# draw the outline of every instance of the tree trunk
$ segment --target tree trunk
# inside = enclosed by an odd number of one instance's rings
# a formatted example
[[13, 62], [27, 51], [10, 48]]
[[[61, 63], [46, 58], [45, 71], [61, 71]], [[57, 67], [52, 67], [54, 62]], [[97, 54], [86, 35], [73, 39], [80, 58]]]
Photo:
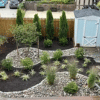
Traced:
[[39, 57], [39, 35], [38, 38], [38, 44], [37, 42], [38, 46], [38, 59]]

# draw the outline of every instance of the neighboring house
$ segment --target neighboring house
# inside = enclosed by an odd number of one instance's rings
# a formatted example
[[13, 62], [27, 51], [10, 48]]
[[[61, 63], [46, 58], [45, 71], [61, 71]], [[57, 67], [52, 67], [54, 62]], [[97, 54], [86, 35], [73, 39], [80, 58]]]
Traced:
[[74, 28], [75, 26], [74, 33], [74, 38], [75, 46], [78, 44], [80, 44], [80, 46], [89, 47], [100, 47], [100, 10], [98, 10], [89, 8], [87, 9], [78, 10], [74, 11], [75, 17], [75, 24]]
[[90, 5], [97, 4], [98, 1], [100, 1], [100, 0], [79, 0], [75, 0], [76, 4], [76, 10], [81, 9], [82, 9], [84, 5]]

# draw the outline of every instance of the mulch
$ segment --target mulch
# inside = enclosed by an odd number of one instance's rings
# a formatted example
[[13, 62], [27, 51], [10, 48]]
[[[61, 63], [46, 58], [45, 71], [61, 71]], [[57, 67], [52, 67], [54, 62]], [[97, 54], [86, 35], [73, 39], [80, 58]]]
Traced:
[[[37, 73], [33, 76], [30, 76], [30, 79], [27, 81], [23, 81], [21, 78], [13, 76], [14, 71], [18, 70], [22, 72], [23, 73], [27, 74], [30, 72], [23, 69], [24, 68], [18, 69], [19, 68], [14, 68], [10, 71], [5, 70], [7, 74], [9, 77], [9, 79], [5, 81], [4, 81], [0, 79], [0, 91], [6, 92], [15, 91], [19, 91], [27, 89], [41, 82], [44, 78], [44, 77], [39, 74], [39, 73], [41, 69], [41, 64], [37, 64], [39, 65], [35, 65], [33, 68], [36, 72]], [[0, 57], [0, 61], [5, 58], [7, 54], [13, 50], [17, 49], [16, 48], [16, 43], [13, 42], [13, 44], [9, 43], [3, 43], [5, 44], [1, 47], [2, 49], [1, 48], [2, 52], [1, 50], [0, 54], [1, 52]], [[84, 72], [80, 72], [80, 74], [82, 74], [88, 76], [88, 74], [86, 74], [86, 71], [90, 69], [92, 67], [96, 67], [94, 66], [100, 65], [100, 63], [96, 63], [93, 59], [94, 58], [90, 58], [88, 57], [91, 61], [90, 65], [89, 63], [87, 67], [82, 67], [82, 65], [84, 61], [83, 58], [81, 61], [80, 59], [77, 67], [79, 68], [84, 68]], [[59, 49], [59, 48], [63, 50], [65, 48], [69, 49], [69, 48], [73, 47], [72, 43], [71, 46], [70, 44], [68, 48], [67, 46], [65, 47], [61, 47], [58, 43], [58, 41], [54, 40], [53, 41], [53, 46], [51, 48], [47, 48], [45, 49], [43, 46], [43, 39], [40, 43], [40, 49], [47, 50], [54, 50]], [[65, 59], [65, 58], [69, 61], [68, 62], [72, 63], [74, 59], [75, 60], [78, 60], [75, 57], [71, 56], [70, 57], [62, 57], [64, 58], [59, 62], [63, 63], [63, 59]], [[68, 68], [64, 69], [60, 69], [59, 71], [68, 71]], [[3, 70], [1, 64], [0, 66], [0, 71], [4, 70], [4, 68]], [[51, 59], [50, 63], [53, 63], [54, 61], [55, 60]], [[37, 45], [33, 45], [34, 48]], [[20, 48], [23, 46], [18, 47]]]

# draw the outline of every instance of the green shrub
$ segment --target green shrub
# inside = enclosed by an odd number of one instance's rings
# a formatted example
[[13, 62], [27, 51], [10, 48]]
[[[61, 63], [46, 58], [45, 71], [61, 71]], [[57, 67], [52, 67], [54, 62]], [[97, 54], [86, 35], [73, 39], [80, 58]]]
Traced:
[[75, 79], [77, 74], [77, 70], [78, 70], [76, 66], [77, 66], [77, 64], [74, 60], [71, 65], [70, 63], [68, 66], [68, 69], [70, 74], [70, 78]]
[[23, 25], [23, 18], [22, 14], [21, 9], [17, 9], [17, 13], [16, 24], [21, 25]]
[[44, 40], [44, 45], [45, 47], [49, 47], [52, 46], [52, 40], [48, 39], [46, 40]]
[[25, 74], [21, 76], [22, 80], [26, 81], [30, 78], [28, 74], [27, 75]]
[[67, 39], [68, 26], [67, 20], [66, 17], [65, 11], [62, 11], [62, 16], [60, 17], [59, 26], [59, 38], [65, 38], [66, 37]]
[[68, 42], [67, 38], [61, 38], [60, 37], [59, 42], [62, 46], [66, 46], [68, 43]]
[[63, 90], [68, 93], [73, 94], [77, 92], [78, 91], [78, 87], [76, 83], [75, 82], [72, 82], [68, 83], [66, 87], [65, 86]]
[[42, 65], [43, 64], [45, 64], [49, 62], [50, 60], [50, 58], [48, 52], [44, 51], [42, 55], [40, 57]]
[[18, 77], [19, 75], [20, 77], [20, 72], [19, 71], [15, 71], [14, 74], [14, 76]]
[[51, 10], [49, 10], [47, 11], [46, 24], [46, 28], [47, 38], [49, 39], [53, 39], [54, 35], [54, 27], [53, 18]]
[[56, 75], [57, 68], [52, 66], [53, 67], [49, 66], [48, 66], [46, 70], [46, 74], [47, 82], [50, 84], [48, 85], [53, 85], [54, 83], [54, 82]]
[[84, 51], [82, 47], [78, 48], [75, 52], [75, 56], [79, 59], [82, 59], [84, 56]]
[[24, 69], [26, 69], [31, 70], [34, 64], [33, 63], [32, 59], [31, 59], [27, 57], [23, 59], [21, 59], [21, 63], [23, 67], [24, 65]]
[[92, 68], [91, 70], [90, 68], [89, 76], [87, 81], [88, 85], [89, 88], [93, 88], [95, 84], [97, 75], [98, 72], [96, 68]]
[[53, 54], [53, 58], [56, 60], [60, 60], [63, 54], [63, 52], [59, 49], [57, 49]]
[[5, 68], [3, 69], [12, 70], [12, 66], [13, 62], [12, 64], [12, 59], [3, 59], [1, 62], [3, 67]]

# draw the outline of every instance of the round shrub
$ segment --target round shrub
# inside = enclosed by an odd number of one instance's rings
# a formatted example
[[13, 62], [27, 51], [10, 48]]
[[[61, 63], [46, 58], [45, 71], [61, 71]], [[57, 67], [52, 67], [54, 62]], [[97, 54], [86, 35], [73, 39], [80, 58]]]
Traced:
[[79, 59], [82, 59], [84, 56], [84, 51], [82, 47], [78, 48], [75, 52], [75, 56]]
[[64, 46], [68, 44], [68, 42], [67, 38], [60, 38], [59, 41], [60, 45]]
[[11, 70], [12, 70], [12, 66], [13, 62], [12, 64], [12, 59], [3, 59], [1, 62], [1, 63], [4, 68], [4, 69]]
[[44, 40], [44, 45], [45, 47], [49, 47], [52, 46], [52, 40], [48, 39], [46, 40]]
[[78, 91], [78, 87], [76, 83], [75, 82], [72, 82], [68, 83], [66, 87], [65, 86], [63, 90], [68, 93], [73, 94], [77, 92]]
[[23, 59], [21, 59], [21, 63], [23, 67], [24, 65], [24, 69], [26, 69], [31, 70], [34, 64], [33, 63], [32, 59], [31, 59], [27, 57]]
[[50, 60], [50, 58], [48, 52], [44, 51], [42, 55], [40, 57], [42, 64], [45, 64], [49, 62]]
[[62, 49], [57, 49], [53, 54], [53, 58], [56, 60], [60, 60], [63, 54], [64, 53], [60, 50]]

